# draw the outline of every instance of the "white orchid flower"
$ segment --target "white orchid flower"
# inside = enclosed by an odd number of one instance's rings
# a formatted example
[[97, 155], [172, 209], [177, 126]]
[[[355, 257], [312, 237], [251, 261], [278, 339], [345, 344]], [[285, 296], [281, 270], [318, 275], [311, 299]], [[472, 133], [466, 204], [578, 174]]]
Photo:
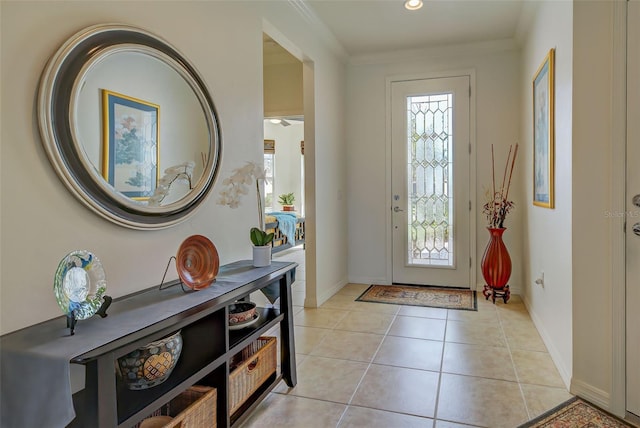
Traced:
[[186, 180], [189, 184], [189, 188], [191, 188], [191, 181], [193, 169], [196, 164], [192, 161], [187, 161], [177, 165], [171, 166], [165, 169], [165, 175], [158, 181], [158, 185], [154, 191], [154, 193], [148, 200], [148, 204], [151, 206], [158, 206], [168, 194], [173, 183], [177, 180]]
[[164, 176], [159, 180], [159, 185], [162, 186], [168, 186], [177, 178], [177, 174], [168, 174]]
[[174, 165], [164, 170], [165, 174], [179, 174], [183, 172], [184, 172], [184, 165]]

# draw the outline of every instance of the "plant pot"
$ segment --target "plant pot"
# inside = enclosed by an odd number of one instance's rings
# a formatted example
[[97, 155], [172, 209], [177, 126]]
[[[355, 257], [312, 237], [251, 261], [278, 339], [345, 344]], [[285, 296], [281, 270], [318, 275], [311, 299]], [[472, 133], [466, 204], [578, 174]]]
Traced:
[[293, 205], [283, 205], [282, 207], [282, 211], [295, 211], [295, 206]]
[[263, 246], [253, 246], [253, 267], [263, 267], [271, 265], [271, 255], [272, 249], [271, 245], [267, 245]]
[[507, 228], [487, 228], [490, 234], [490, 240], [485, 250], [482, 260], [481, 265], [483, 276], [487, 285], [493, 289], [503, 289], [507, 284], [510, 277], [512, 268], [510, 256], [502, 238], [503, 234]]

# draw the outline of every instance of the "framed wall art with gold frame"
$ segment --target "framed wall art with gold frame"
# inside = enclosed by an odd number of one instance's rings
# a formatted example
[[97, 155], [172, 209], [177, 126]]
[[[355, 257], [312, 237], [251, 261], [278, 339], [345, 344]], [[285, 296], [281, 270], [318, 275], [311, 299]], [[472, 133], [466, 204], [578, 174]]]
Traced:
[[554, 121], [554, 74], [555, 50], [551, 49], [538, 69], [532, 81], [533, 93], [533, 205], [548, 208], [554, 208], [554, 156], [555, 148], [554, 136], [555, 132]]

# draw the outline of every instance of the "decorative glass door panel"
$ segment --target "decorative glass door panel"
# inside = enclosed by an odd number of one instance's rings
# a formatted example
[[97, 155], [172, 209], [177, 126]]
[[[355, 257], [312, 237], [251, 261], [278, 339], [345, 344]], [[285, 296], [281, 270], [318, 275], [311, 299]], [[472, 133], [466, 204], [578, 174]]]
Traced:
[[391, 88], [392, 207], [393, 271], [392, 278], [394, 283], [420, 284], [470, 287], [470, 223], [469, 204], [470, 184], [469, 123], [470, 113], [469, 76], [391, 82]]
[[406, 97], [407, 103], [407, 122], [406, 138], [409, 163], [407, 167], [407, 188], [409, 192], [407, 211], [409, 225], [408, 236], [407, 260], [409, 265], [433, 265], [454, 266], [453, 215], [453, 202], [452, 187], [453, 169], [452, 160], [450, 156], [453, 138], [451, 127], [453, 110], [452, 105], [453, 93], [447, 94], [411, 96]]

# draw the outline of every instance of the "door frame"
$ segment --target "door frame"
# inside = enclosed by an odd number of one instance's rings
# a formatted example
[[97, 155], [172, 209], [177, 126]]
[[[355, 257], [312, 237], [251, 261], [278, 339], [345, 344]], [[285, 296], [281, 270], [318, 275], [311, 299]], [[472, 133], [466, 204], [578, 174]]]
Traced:
[[263, 19], [262, 32], [266, 34], [302, 63], [303, 83], [303, 105], [305, 150], [304, 161], [304, 168], [305, 174], [304, 178], [305, 228], [305, 296], [304, 307], [318, 307], [317, 278], [316, 217], [316, 193], [315, 128], [315, 63], [302, 49], [276, 27], [268, 21]]
[[[615, 1], [613, 7], [612, 98], [612, 155], [610, 160], [611, 182], [611, 208], [618, 212], [626, 212], [626, 187], [627, 101], [626, 97], [627, 89], [627, 1]], [[611, 267], [612, 299], [611, 303], [612, 325], [612, 386], [608, 409], [617, 416], [624, 418], [626, 414], [626, 278], [626, 235], [624, 229], [625, 217], [611, 218]], [[621, 163], [625, 168], [618, 168]]]
[[[391, 86], [393, 82], [467, 76], [469, 77], [471, 92], [470, 98], [469, 127], [469, 135], [471, 151], [469, 158], [470, 167], [469, 174], [470, 182], [476, 183], [476, 73], [474, 68], [468, 69], [458, 69], [424, 73], [387, 76], [385, 80], [386, 88], [385, 107], [385, 181], [386, 209], [385, 219], [386, 229], [385, 233], [386, 245], [386, 274], [385, 283], [392, 284], [393, 278], [393, 247], [392, 184], [391, 170], [392, 142], [391, 117], [392, 113], [391, 97], [392, 93]], [[477, 282], [478, 256], [476, 245], [477, 236], [476, 225], [477, 207], [476, 200], [476, 188], [469, 190], [469, 196], [471, 203], [469, 231], [469, 244], [471, 260], [470, 275], [470, 290], [478, 290]]]

